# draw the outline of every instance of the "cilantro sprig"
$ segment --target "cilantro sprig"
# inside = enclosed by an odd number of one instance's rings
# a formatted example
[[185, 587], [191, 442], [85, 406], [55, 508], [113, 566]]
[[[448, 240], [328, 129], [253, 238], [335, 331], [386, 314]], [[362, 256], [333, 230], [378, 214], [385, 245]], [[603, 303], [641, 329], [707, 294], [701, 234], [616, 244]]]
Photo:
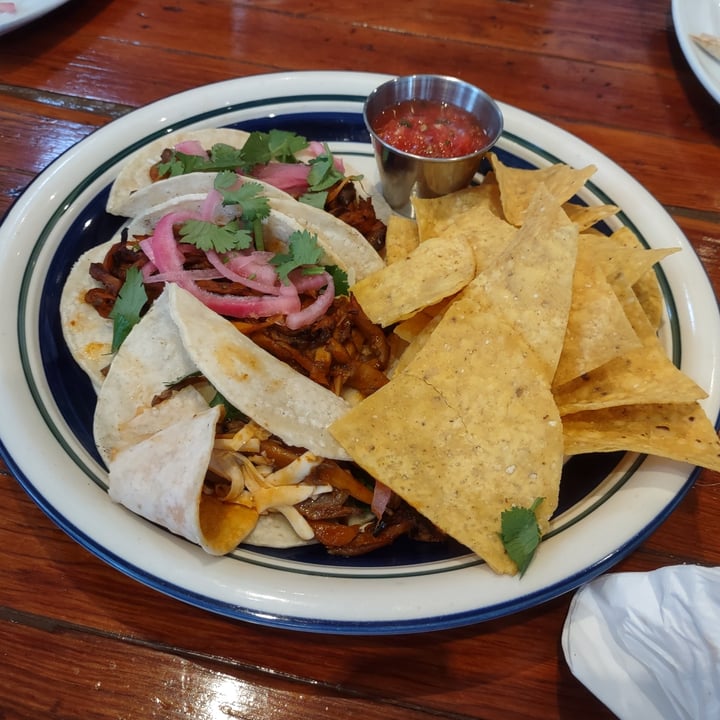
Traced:
[[317, 242], [317, 236], [306, 230], [296, 230], [288, 237], [288, 251], [284, 253], [277, 253], [269, 262], [274, 265], [283, 283], [289, 284], [288, 274], [299, 267], [305, 267], [305, 272], [320, 272], [324, 270], [318, 264], [322, 256], [322, 251]]
[[209, 149], [207, 157], [185, 153], [177, 150], [171, 150], [157, 166], [158, 174], [162, 177], [171, 177], [196, 172], [219, 172], [225, 170], [236, 170], [247, 173], [257, 165], [263, 165], [273, 161], [292, 163], [297, 162], [296, 153], [308, 147], [309, 143], [306, 138], [293, 132], [274, 129], [267, 132], [255, 131], [251, 133], [242, 148], [236, 148], [225, 143], [216, 143]]
[[224, 225], [217, 225], [210, 221], [191, 219], [184, 222], [179, 229], [179, 233], [183, 241], [193, 245], [206, 252], [213, 250], [219, 253], [225, 253], [235, 250], [249, 249], [253, 244], [253, 237], [250, 231], [241, 225], [238, 220], [233, 220]]
[[300, 202], [323, 209], [327, 200], [328, 190], [338, 183], [346, 179], [351, 180], [359, 180], [363, 176], [354, 176], [347, 178], [336, 166], [334, 156], [328, 145], [324, 144], [322, 153], [309, 161], [310, 169], [308, 176], [308, 191], [299, 198]]
[[115, 354], [130, 332], [133, 326], [139, 322], [141, 312], [148, 299], [143, 282], [142, 274], [137, 267], [129, 267], [124, 282], [109, 316], [113, 321], [113, 333], [111, 347], [111, 352]]
[[248, 170], [257, 165], [275, 161], [287, 163], [297, 163], [296, 153], [310, 146], [306, 138], [293, 132], [272, 129], [268, 132], [255, 131], [251, 133], [242, 149], [243, 167]]
[[529, 508], [514, 506], [501, 514], [501, 539], [507, 553], [517, 566], [521, 577], [527, 569], [541, 540], [541, 534], [535, 512], [545, 498], [537, 498]]
[[332, 278], [335, 288], [335, 295], [348, 295], [349, 285], [346, 272], [336, 265], [326, 266], [320, 263], [324, 252], [317, 242], [317, 236], [306, 230], [297, 230], [290, 235], [287, 242], [288, 248], [287, 253], [277, 253], [270, 261], [276, 268], [281, 281], [285, 284], [289, 283], [289, 273], [301, 267], [304, 274], [319, 274], [323, 272], [328, 272]]
[[[244, 145], [239, 149], [223, 143], [218, 143], [212, 146], [207, 157], [189, 154], [176, 150], [170, 150], [163, 161], [156, 166], [160, 177], [170, 177], [197, 172], [215, 172], [220, 173], [232, 171], [248, 174], [258, 165], [265, 165], [274, 161], [284, 163], [298, 163], [297, 153], [309, 147], [309, 143], [306, 138], [293, 132], [275, 129], [266, 132], [254, 131], [250, 133]], [[326, 143], [323, 152], [309, 160], [308, 191], [299, 198], [301, 202], [320, 208], [324, 208], [329, 189], [346, 177], [337, 169], [334, 156]], [[359, 180], [362, 176], [351, 176], [348, 180]]]

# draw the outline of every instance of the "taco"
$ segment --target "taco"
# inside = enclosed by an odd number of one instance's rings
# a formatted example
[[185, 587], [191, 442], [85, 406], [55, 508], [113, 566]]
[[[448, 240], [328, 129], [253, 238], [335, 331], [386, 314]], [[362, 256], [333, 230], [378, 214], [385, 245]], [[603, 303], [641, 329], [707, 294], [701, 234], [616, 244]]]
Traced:
[[[245, 322], [244, 329], [259, 339], [265, 335], [265, 345], [279, 343], [278, 332], [287, 325], [287, 333], [297, 333], [338, 308], [349, 306], [347, 297], [334, 299], [334, 289], [342, 297], [343, 287], [384, 266], [384, 261], [359, 232], [331, 215], [293, 200], [268, 193], [264, 186], [229, 172], [219, 174], [197, 173], [162, 181], [172, 189], [172, 200], [147, 205], [144, 212], [128, 221], [112, 239], [84, 253], [72, 268], [63, 289], [60, 304], [61, 320], [66, 342], [75, 360], [87, 373], [96, 389], [102, 384], [104, 372], [112, 358], [114, 331], [118, 324], [117, 300], [124, 286], [129, 268], [140, 270], [147, 299], [135, 313], [146, 310], [166, 282], [177, 282], [201, 297], [218, 313]], [[157, 184], [136, 192], [134, 199], [157, 200]], [[287, 360], [293, 355], [295, 367], [302, 362], [289, 339], [283, 341]]]
[[182, 130], [169, 133], [143, 146], [130, 155], [112, 184], [106, 205], [107, 212], [126, 217], [132, 217], [142, 210], [145, 200], [136, 201], [135, 196], [137, 192], [152, 185], [159, 178], [155, 168], [161, 161], [164, 153], [169, 150], [200, 158], [205, 154], [207, 149], [219, 144], [240, 148], [248, 139], [249, 133], [239, 130], [227, 128], [198, 130]]
[[196, 176], [227, 170], [246, 176], [251, 176], [276, 195], [301, 199], [307, 204], [324, 209], [360, 230], [378, 251], [384, 244], [385, 224], [392, 214], [379, 186], [367, 187], [362, 178], [333, 155], [328, 146], [317, 142], [311, 142], [296, 133], [278, 130], [246, 132], [228, 127], [171, 132], [143, 146], [134, 152], [123, 166], [111, 188], [106, 208], [110, 214], [132, 217], [147, 208], [147, 198], [135, 197], [139, 191], [154, 186], [158, 202], [171, 197], [171, 191], [161, 181], [189, 174]]
[[179, 285], [169, 283], [140, 322], [133, 328], [118, 351], [99, 392], [93, 429], [100, 454], [107, 464], [110, 497], [140, 515], [199, 545], [212, 554], [226, 554], [242, 542], [280, 548], [321, 541], [330, 552], [347, 555], [374, 549], [415, 528], [429, 523], [406, 507], [378, 531], [372, 513], [373, 487], [348, 468], [346, 452], [329, 433], [327, 427], [346, 413], [349, 406], [338, 396], [298, 373], [257, 346]]
[[[348, 470], [349, 456], [326, 429], [351, 406], [344, 396], [365, 396], [387, 381], [388, 343], [382, 330], [373, 326], [342, 288], [385, 264], [360, 233], [336, 218], [254, 180], [228, 172], [181, 175], [136, 191], [131, 199], [145, 210], [128, 221], [113, 239], [85, 253], [71, 269], [60, 300], [62, 325], [69, 349], [91, 379], [98, 396], [93, 430], [98, 450], [109, 471], [109, 494], [115, 501], [219, 555], [244, 542], [281, 548], [319, 541], [336, 554], [358, 554], [390, 542], [394, 537], [426, 522], [397, 499], [401, 512], [380, 531], [371, 523], [374, 483], [355, 467], [361, 479]], [[128, 336], [118, 339], [118, 328], [129, 326]], [[311, 483], [299, 481], [312, 471]]]

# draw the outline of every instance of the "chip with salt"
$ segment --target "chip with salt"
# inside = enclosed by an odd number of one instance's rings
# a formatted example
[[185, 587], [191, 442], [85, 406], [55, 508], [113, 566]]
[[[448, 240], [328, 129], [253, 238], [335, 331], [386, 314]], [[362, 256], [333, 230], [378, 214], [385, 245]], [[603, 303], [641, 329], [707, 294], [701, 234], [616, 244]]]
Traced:
[[397, 214], [393, 214], [388, 218], [385, 243], [385, 259], [387, 264], [391, 264], [406, 257], [416, 248], [419, 243], [419, 236], [417, 224], [413, 219]]
[[573, 276], [576, 260], [578, 232], [561, 207], [541, 183], [536, 189], [530, 201], [524, 223], [505, 250], [462, 292], [466, 295], [473, 294], [480, 310], [496, 312], [515, 328], [546, 365], [548, 382], [552, 380], [562, 349], [572, 297]]
[[428, 340], [403, 372], [394, 375], [390, 382], [332, 424], [330, 431], [356, 461], [450, 535], [482, 557], [495, 572], [516, 574], [517, 567], [507, 554], [500, 537], [502, 512], [514, 506], [530, 508], [538, 498], [543, 498], [536, 512], [541, 530], [547, 530], [550, 517], [557, 505], [563, 454], [562, 426], [540, 361], [515, 330], [501, 316], [480, 311], [470, 297], [454, 301]]
[[639, 348], [627, 352], [569, 382], [553, 389], [555, 397], [562, 415], [581, 411], [598, 409], [621, 405], [680, 402], [684, 403], [697, 401], [707, 396], [706, 392], [671, 362], [631, 288], [622, 284], [616, 277], [614, 287], [629, 319], [642, 344]]
[[614, 215], [620, 210], [617, 206], [608, 204], [587, 206], [572, 202], [567, 202], [562, 206], [571, 221], [577, 226], [579, 231], [581, 232]]
[[580, 242], [580, 251], [602, 265], [609, 280], [621, 276], [628, 285], [633, 285], [638, 281], [659, 262], [681, 249], [677, 247], [652, 249], [643, 247], [639, 244], [635, 246], [622, 244], [626, 232], [617, 232], [609, 236], [581, 235]]
[[475, 262], [473, 250], [462, 236], [447, 236], [429, 239], [421, 243], [408, 256], [369, 275], [353, 286], [351, 290], [366, 314], [374, 323], [387, 326], [410, 317], [418, 311], [458, 292], [475, 276]]
[[522, 169], [504, 165], [495, 153], [488, 154], [500, 188], [502, 206], [505, 218], [510, 223], [517, 226], [521, 225], [532, 197], [538, 185], [544, 184], [559, 203], [564, 203], [574, 197], [597, 168], [591, 164], [578, 170], [561, 163], [538, 169]]
[[720, 443], [715, 429], [699, 403], [666, 403], [668, 404], [631, 405], [577, 413], [563, 417], [566, 453], [575, 454], [623, 450], [656, 455], [720, 471]]
[[460, 190], [450, 194], [434, 198], [413, 198], [412, 203], [419, 236], [421, 241], [441, 234], [448, 229], [456, 225], [461, 217], [468, 211], [475, 211], [479, 208], [485, 208], [488, 216], [492, 214], [499, 219], [503, 216], [498, 186], [492, 174], [487, 177], [483, 183]]
[[573, 281], [572, 302], [562, 349], [553, 381], [555, 387], [562, 385], [605, 364], [611, 360], [632, 350], [638, 349], [643, 345], [626, 315], [623, 306], [607, 279], [603, 268], [581, 252], [578, 256]]

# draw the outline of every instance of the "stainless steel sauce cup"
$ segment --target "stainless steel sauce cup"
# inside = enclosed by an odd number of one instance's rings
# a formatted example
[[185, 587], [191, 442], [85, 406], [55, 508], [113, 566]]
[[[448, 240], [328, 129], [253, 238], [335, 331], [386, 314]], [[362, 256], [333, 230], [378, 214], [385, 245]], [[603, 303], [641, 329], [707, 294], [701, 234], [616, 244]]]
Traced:
[[[411, 75], [392, 79], [373, 90], [364, 103], [363, 113], [364, 121], [369, 132], [377, 161], [383, 193], [386, 200], [393, 209], [400, 210], [406, 209], [411, 197], [437, 197], [460, 189], [469, 185], [479, 166], [483, 156], [495, 144], [503, 129], [503, 115], [496, 102], [482, 90], [464, 81], [450, 76], [430, 75]], [[451, 104], [470, 112], [478, 121], [488, 137], [487, 144], [471, 154], [453, 158], [430, 158], [399, 150], [378, 137], [372, 125], [384, 110], [405, 101], [418, 99]]]

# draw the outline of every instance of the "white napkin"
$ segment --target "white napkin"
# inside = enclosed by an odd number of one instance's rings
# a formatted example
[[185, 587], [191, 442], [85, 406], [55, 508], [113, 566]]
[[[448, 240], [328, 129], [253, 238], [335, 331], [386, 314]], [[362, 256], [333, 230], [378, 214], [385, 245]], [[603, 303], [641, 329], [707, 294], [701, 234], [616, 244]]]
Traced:
[[622, 720], [720, 719], [720, 569], [683, 565], [668, 567], [646, 573], [618, 573], [601, 576], [579, 589], [574, 597], [563, 629], [562, 644], [565, 657], [572, 672], [585, 686]]

